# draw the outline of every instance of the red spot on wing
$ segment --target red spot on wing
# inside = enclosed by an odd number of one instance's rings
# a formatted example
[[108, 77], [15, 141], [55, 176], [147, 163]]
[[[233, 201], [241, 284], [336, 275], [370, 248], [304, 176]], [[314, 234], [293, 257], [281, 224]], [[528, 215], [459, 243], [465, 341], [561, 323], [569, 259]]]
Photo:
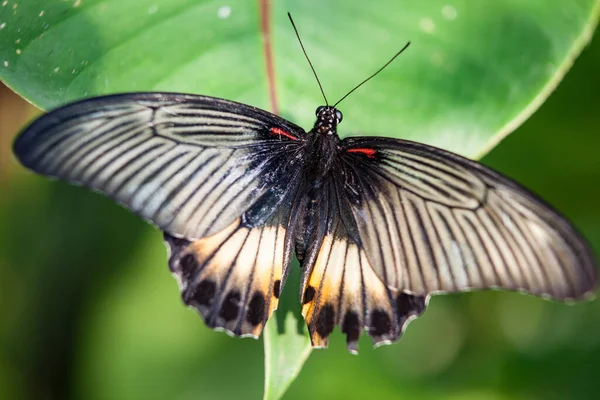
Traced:
[[291, 140], [296, 140], [298, 139], [288, 132], [282, 129], [275, 127], [274, 127], [270, 129], [270, 131], [271, 133], [289, 138]]
[[374, 149], [364, 148], [353, 148], [346, 151], [349, 153], [360, 153], [365, 155], [369, 158], [375, 158], [376, 151]]

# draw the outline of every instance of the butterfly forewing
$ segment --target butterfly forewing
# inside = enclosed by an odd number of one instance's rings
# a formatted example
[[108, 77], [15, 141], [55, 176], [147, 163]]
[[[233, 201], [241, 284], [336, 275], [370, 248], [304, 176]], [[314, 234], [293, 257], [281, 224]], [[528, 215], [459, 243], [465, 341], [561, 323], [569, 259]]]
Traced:
[[[436, 148], [411, 142], [382, 138], [354, 138], [345, 140], [344, 173], [350, 176], [345, 188], [367, 257], [378, 276], [389, 287], [420, 295], [431, 293], [490, 288], [515, 290], [562, 299], [578, 299], [589, 293], [595, 287], [596, 271], [590, 249], [573, 227], [549, 206], [515, 183], [480, 164]], [[374, 156], [368, 157], [348, 151], [354, 148], [372, 149]]]
[[170, 234], [192, 240], [216, 234], [231, 224], [263, 196], [271, 197], [271, 202], [281, 201], [287, 192], [291, 175], [300, 168], [297, 154], [306, 137], [302, 129], [274, 115], [250, 106], [210, 97], [160, 93], [138, 93], [95, 98], [71, 104], [41, 117], [19, 136], [14, 146], [15, 154], [24, 165], [37, 172], [91, 188], [109, 196]]

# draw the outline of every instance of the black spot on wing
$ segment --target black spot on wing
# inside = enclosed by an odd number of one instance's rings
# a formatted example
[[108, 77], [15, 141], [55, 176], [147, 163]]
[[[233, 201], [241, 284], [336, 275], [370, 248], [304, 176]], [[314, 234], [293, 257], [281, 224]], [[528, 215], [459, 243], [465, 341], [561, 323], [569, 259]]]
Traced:
[[274, 283], [273, 291], [273, 295], [277, 298], [281, 297], [280, 296], [280, 290], [281, 282], [280, 280], [276, 280]]
[[402, 330], [403, 330], [407, 320], [411, 317], [417, 317], [422, 314], [427, 306], [427, 296], [415, 296], [401, 292], [396, 299], [396, 320], [400, 331], [398, 335], [402, 334]]
[[229, 293], [228, 293], [225, 299], [222, 304], [220, 309], [219, 316], [223, 318], [226, 321], [230, 321], [236, 319], [238, 315], [240, 309], [239, 305], [241, 297], [239, 292], [234, 291]]
[[404, 293], [400, 293], [396, 299], [397, 320], [400, 330], [406, 322], [409, 317], [421, 315], [424, 311], [426, 307], [426, 297], [422, 296], [415, 296]]
[[375, 338], [376, 337], [380, 337], [386, 335], [392, 335], [392, 326], [390, 318], [386, 312], [382, 310], [374, 310], [371, 315], [371, 320], [370, 335]]
[[251, 325], [255, 326], [259, 325], [263, 320], [265, 311], [265, 300], [263, 295], [259, 292], [255, 292], [248, 306], [248, 310], [247, 312], [246, 319]]
[[180, 259], [180, 271], [182, 281], [188, 281], [193, 275], [199, 267], [196, 257], [192, 254], [187, 254]]
[[308, 286], [305, 290], [303, 298], [303, 304], [306, 304], [312, 301], [314, 297], [315, 293], [315, 289], [311, 286]]
[[186, 250], [190, 243], [188, 240], [184, 239], [177, 238], [166, 233], [164, 233], [164, 239], [169, 248], [169, 268], [171, 272], [177, 272], [179, 268], [180, 263], [178, 262], [180, 254]]
[[204, 280], [198, 284], [189, 302], [185, 302], [190, 305], [194, 305], [194, 303], [198, 305], [210, 307], [212, 305], [216, 292], [216, 283], [212, 281], [208, 280]]
[[350, 311], [345, 314], [343, 323], [342, 324], [342, 332], [346, 334], [348, 343], [356, 342], [360, 338], [361, 327], [359, 317], [357, 313], [353, 311]]
[[396, 302], [397, 309], [400, 314], [413, 313], [420, 314], [424, 311], [425, 307], [425, 296], [415, 296], [404, 293], [398, 295]]
[[333, 331], [334, 325], [335, 314], [333, 306], [330, 304], [326, 304], [321, 308], [317, 317], [316, 326], [316, 331], [322, 338], [326, 338]]

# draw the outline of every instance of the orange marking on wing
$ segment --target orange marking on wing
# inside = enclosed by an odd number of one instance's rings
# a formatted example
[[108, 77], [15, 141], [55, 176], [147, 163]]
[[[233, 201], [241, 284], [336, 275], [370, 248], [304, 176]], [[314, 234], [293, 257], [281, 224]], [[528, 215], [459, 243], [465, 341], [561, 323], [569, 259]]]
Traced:
[[348, 149], [347, 152], [350, 153], [359, 153], [364, 154], [369, 158], [374, 158], [376, 153], [377, 152], [373, 149], [365, 148], [355, 148], [351, 149]]
[[282, 129], [275, 127], [274, 127], [270, 129], [270, 132], [278, 135], [286, 137], [292, 140], [297, 140], [297, 138], [296, 138], [289, 133]]

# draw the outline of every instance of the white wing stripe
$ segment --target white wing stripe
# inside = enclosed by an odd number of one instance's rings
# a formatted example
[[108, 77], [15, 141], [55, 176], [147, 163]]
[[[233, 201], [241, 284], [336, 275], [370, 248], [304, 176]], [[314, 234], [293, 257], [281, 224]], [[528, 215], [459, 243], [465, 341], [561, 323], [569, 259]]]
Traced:
[[[214, 156], [201, 163], [191, 176], [183, 175], [185, 180], [181, 182], [178, 188], [171, 192], [175, 195], [163, 204], [157, 211], [153, 219], [164, 221], [169, 221], [168, 225], [172, 224], [174, 219], [178, 219], [180, 224], [185, 224], [193, 207], [190, 203], [192, 197], [204, 187], [208, 187], [210, 180], [219, 180], [220, 176], [217, 173], [230, 158], [232, 152], [224, 153], [215, 153]], [[197, 185], [188, 185], [191, 180], [198, 183]], [[205, 157], [210, 157], [207, 153]]]
[[438, 251], [442, 253], [438, 257], [438, 267], [440, 278], [440, 287], [444, 290], [455, 290], [461, 285], [457, 285], [454, 271], [465, 267], [461, 252], [460, 246], [452, 234], [448, 219], [453, 217], [448, 209], [444, 208], [433, 202], [428, 202], [427, 207], [432, 221], [433, 227], [438, 237], [435, 244], [439, 247]]
[[[64, 174], [68, 176], [74, 176], [77, 165], [91, 153], [98, 154], [102, 152], [102, 146], [109, 145], [118, 140], [128, 138], [143, 131], [142, 129], [130, 131], [135, 125], [122, 125], [112, 131], [108, 131], [106, 134], [102, 131], [89, 135], [89, 137], [78, 134], [73, 136], [61, 146], [54, 149], [51, 153], [54, 158], [54, 164], [53, 168], [60, 177]], [[132, 134], [127, 134], [129, 130]], [[89, 158], [94, 158], [92, 154]]]
[[516, 244], [524, 256], [526, 260], [525, 268], [531, 272], [536, 286], [537, 287], [547, 291], [553, 291], [552, 286], [542, 269], [540, 259], [537, 253], [523, 232], [518, 221], [519, 219], [519, 214], [515, 212], [511, 207], [506, 207], [506, 203], [499, 197], [494, 195], [490, 197], [490, 204], [494, 209], [502, 223], [511, 236], [515, 238]]
[[[482, 229], [486, 232], [485, 239], [485, 245], [489, 252], [492, 260], [492, 264], [496, 266], [496, 270], [499, 276], [499, 281], [498, 286], [515, 289], [522, 287], [533, 287], [527, 283], [527, 276], [520, 271], [512, 250], [506, 240], [492, 220], [487, 209], [483, 207], [477, 211], [477, 215], [482, 224]], [[511, 264], [513, 267], [511, 271]]]
[[108, 144], [103, 147], [103, 151], [95, 153], [96, 156], [87, 163], [80, 162], [80, 169], [77, 173], [77, 179], [84, 182], [89, 182], [90, 186], [95, 187], [99, 184], [96, 179], [107, 169], [112, 169], [110, 165], [118, 160], [123, 160], [127, 159], [127, 153], [142, 144], [146, 142], [147, 138], [136, 134], [128, 134], [123, 137]]
[[164, 153], [132, 175], [119, 189], [115, 191], [115, 196], [121, 203], [130, 204], [133, 210], [139, 211], [148, 198], [165, 184], [166, 179], [185, 164], [190, 161], [194, 154], [198, 154], [176, 147]]
[[414, 196], [404, 191], [402, 193], [402, 204], [406, 219], [406, 225], [408, 229], [408, 236], [411, 241], [411, 246], [415, 255], [415, 261], [410, 275], [412, 284], [421, 290], [425, 290], [431, 283], [431, 271], [426, 271], [430, 279], [427, 279], [425, 273], [428, 265], [431, 266], [431, 261], [425, 253], [424, 255], [424, 246], [421, 241], [422, 237], [421, 227], [416, 217], [416, 211], [411, 196]]
[[[77, 142], [80, 140], [77, 136], [80, 130], [80, 126], [74, 126], [70, 127], [65, 127], [60, 130], [55, 130], [46, 134], [47, 140], [37, 144], [27, 156], [30, 162], [36, 162], [43, 166], [43, 162], [41, 158], [49, 153], [53, 153], [56, 152], [56, 147], [61, 146], [63, 142]], [[101, 121], [94, 121], [89, 123], [90, 127], [92, 131], [105, 122]]]
[[157, 159], [173, 150], [177, 146], [173, 143], [167, 143], [154, 137], [134, 151], [134, 157], [129, 158], [128, 162], [122, 164], [119, 168], [115, 170], [113, 174], [107, 178], [101, 190], [112, 195], [116, 194], [121, 188], [127, 184], [138, 175], [143, 173], [146, 169], [151, 168], [153, 164], [157, 164]]
[[466, 240], [467, 245], [471, 252], [473, 262], [468, 264], [466, 269], [469, 280], [468, 288], [479, 287], [485, 287], [486, 283], [485, 276], [482, 272], [482, 268], [489, 266], [489, 260], [487, 255], [483, 250], [481, 240], [478, 233], [477, 228], [478, 221], [474, 215], [470, 212], [465, 210], [457, 210], [456, 214], [459, 227]]
[[464, 174], [458, 174], [463, 168], [456, 168], [450, 171], [440, 168], [440, 165], [432, 166], [413, 161], [407, 158], [389, 158], [395, 163], [386, 163], [401, 175], [407, 171], [432, 184], [436, 184], [442, 187], [448, 187], [454, 190], [469, 193], [478, 192], [483, 193], [486, 187], [480, 182], [469, 180], [465, 178]]
[[[119, 135], [112, 136], [95, 144], [94, 146], [90, 146], [81, 151], [73, 154], [73, 163], [68, 170], [64, 170], [69, 178], [81, 182], [83, 182], [87, 176], [86, 171], [93, 167], [96, 162], [104, 157], [111, 151], [119, 151], [119, 147], [126, 144], [127, 142], [136, 140], [141, 142], [139, 133], [143, 130], [142, 129], [134, 130], [124, 131]], [[67, 159], [61, 159], [62, 161]]]
[[179, 105], [175, 106], [165, 106], [156, 112], [155, 116], [155, 120], [160, 122], [181, 119], [183, 120], [188, 119], [209, 118], [237, 122], [245, 121], [253, 124], [259, 126], [261, 121], [258, 119], [239, 114], [224, 111], [220, 111], [213, 109], [207, 109], [189, 105]]
[[[208, 149], [197, 154], [190, 152], [186, 163], [180, 163], [177, 167], [173, 166], [159, 175], [160, 179], [155, 180], [162, 184], [163, 190], [156, 191], [148, 198], [140, 211], [145, 218], [158, 221], [158, 214], [164, 204], [166, 204], [183, 189], [191, 186], [189, 184], [200, 170], [205, 167], [206, 163], [216, 158], [218, 154], [213, 152], [210, 155]], [[161, 221], [170, 216], [167, 211], [163, 216]]]
[[480, 179], [475, 178], [469, 171], [453, 162], [446, 160], [443, 162], [439, 159], [433, 158], [429, 158], [408, 152], [391, 151], [385, 150], [386, 158], [397, 163], [409, 163], [414, 168], [423, 171], [423, 173], [434, 173], [441, 176], [448, 176], [451, 181], [459, 182], [458, 186], [463, 187], [466, 189], [473, 188], [479, 188], [481, 191], [484, 187]]
[[[205, 215], [218, 206], [222, 207], [226, 204], [219, 204], [222, 200], [226, 200], [225, 195], [226, 193], [240, 176], [244, 173], [245, 169], [241, 170], [237, 169], [236, 163], [232, 161], [231, 168], [226, 172], [220, 174], [222, 179], [216, 181], [214, 186], [203, 193], [199, 192], [195, 197], [197, 201], [192, 200], [191, 198], [190, 203], [195, 203], [192, 213], [189, 218], [189, 225], [192, 227], [202, 224]], [[210, 225], [206, 227], [210, 230]]]

